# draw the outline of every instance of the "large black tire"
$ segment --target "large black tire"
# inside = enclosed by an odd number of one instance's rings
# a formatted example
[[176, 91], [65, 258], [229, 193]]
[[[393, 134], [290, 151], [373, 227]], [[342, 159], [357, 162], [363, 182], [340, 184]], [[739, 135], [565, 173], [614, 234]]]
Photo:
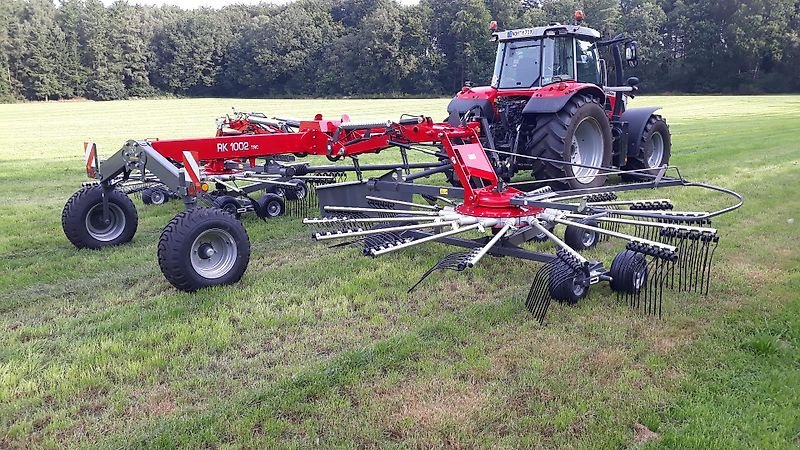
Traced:
[[[640, 144], [638, 150], [633, 154], [629, 154], [623, 170], [651, 169], [641, 173], [652, 175], [657, 175], [659, 167], [669, 163], [671, 155], [671, 136], [669, 128], [665, 120], [659, 115], [651, 115], [640, 138]], [[637, 176], [636, 174], [625, 174], [623, 178], [633, 180], [646, 179], [650, 177]]]
[[103, 219], [103, 193], [104, 189], [101, 185], [84, 188], [76, 192], [66, 203], [62, 213], [62, 228], [69, 241], [78, 248], [86, 248], [97, 249], [109, 246], [120, 245], [131, 241], [136, 232], [138, 225], [138, 215], [134, 205], [127, 195], [120, 191], [115, 189], [107, 191], [110, 221], [106, 223]]
[[[599, 171], [592, 175], [592, 169], [583, 169], [566, 164], [572, 161], [572, 153], [574, 138], [579, 148], [581, 143], [580, 135], [593, 135], [596, 140], [596, 148], [602, 143], [602, 153], [588, 161], [582, 160], [580, 164], [609, 168], [612, 161], [612, 137], [611, 128], [605, 112], [596, 98], [588, 95], [576, 94], [559, 112], [552, 114], [544, 114], [536, 116], [536, 127], [526, 142], [525, 151], [526, 155], [546, 158], [560, 162], [534, 161], [533, 175], [538, 180], [542, 180], [555, 189], [576, 189], [602, 186], [606, 181], [607, 175]], [[584, 176], [558, 181], [545, 181], [551, 179], [580, 176]], [[589, 143], [584, 143], [587, 149], [595, 146]], [[580, 133], [576, 135], [579, 126], [583, 126]]]
[[250, 251], [250, 241], [245, 229], [235, 216], [216, 208], [196, 208], [179, 213], [163, 230], [158, 245], [158, 259], [161, 270], [166, 279], [177, 289], [189, 292], [212, 286], [236, 283], [241, 279], [249, 263]]

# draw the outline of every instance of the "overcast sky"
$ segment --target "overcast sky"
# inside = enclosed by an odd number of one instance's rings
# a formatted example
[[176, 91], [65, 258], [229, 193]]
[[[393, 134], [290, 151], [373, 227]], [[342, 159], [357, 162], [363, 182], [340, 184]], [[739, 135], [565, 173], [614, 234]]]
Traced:
[[[292, 0], [215, 0], [131, 0], [127, 0], [132, 4], [155, 5], [161, 5], [166, 4], [179, 6], [185, 9], [197, 8], [202, 6], [215, 7], [220, 7], [233, 4], [248, 4], [269, 3], [280, 4], [289, 2]], [[420, 0], [397, 0], [402, 4], [416, 4]], [[106, 5], [110, 5], [115, 0], [103, 0]]]

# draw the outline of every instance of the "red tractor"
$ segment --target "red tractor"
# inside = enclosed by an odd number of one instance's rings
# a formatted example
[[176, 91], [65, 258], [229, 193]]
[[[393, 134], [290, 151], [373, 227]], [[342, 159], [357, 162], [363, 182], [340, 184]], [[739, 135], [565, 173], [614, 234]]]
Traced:
[[[584, 15], [578, 10], [574, 25], [551, 24], [541, 27], [493, 32], [498, 48], [491, 86], [473, 87], [468, 82], [448, 105], [448, 121], [453, 125], [476, 120], [482, 123], [482, 138], [499, 176], [507, 180], [521, 170], [530, 170], [536, 179], [545, 180], [553, 187], [577, 189], [602, 186], [610, 173], [622, 173], [623, 177], [645, 179], [657, 176], [660, 168], [669, 163], [671, 144], [669, 129], [665, 120], [654, 113], [659, 107], [626, 108], [627, 97], [634, 97], [639, 79], [631, 76], [623, 86], [623, 65], [637, 66], [637, 43], [620, 36], [603, 41], [598, 31], [580, 25]], [[600, 49], [609, 49], [613, 60], [614, 86], [609, 86], [606, 62], [600, 58]]]

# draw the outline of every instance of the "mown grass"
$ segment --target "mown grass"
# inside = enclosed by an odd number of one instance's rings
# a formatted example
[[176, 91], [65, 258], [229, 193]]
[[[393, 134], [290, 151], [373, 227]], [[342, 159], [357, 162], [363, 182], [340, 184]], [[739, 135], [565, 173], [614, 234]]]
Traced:
[[[558, 447], [791, 448], [800, 445], [800, 252], [798, 248], [800, 165], [800, 96], [774, 97], [668, 97], [637, 99], [636, 104], [663, 104], [674, 135], [673, 160], [687, 177], [734, 188], [748, 198], [744, 208], [714, 222], [723, 233], [711, 295], [669, 294], [665, 320], [657, 321], [626, 309], [605, 286], [597, 288], [578, 308], [552, 307], [547, 327], [539, 327], [521, 305], [537, 265], [516, 260], [489, 258], [469, 273], [436, 275], [412, 295], [404, 293], [422, 272], [451, 250], [437, 244], [370, 261], [353, 249], [332, 250], [310, 242], [299, 220], [286, 218], [264, 224], [251, 218], [244, 219], [254, 246], [250, 267], [242, 283], [191, 295], [177, 292], [161, 276], [154, 255], [159, 231], [181, 206], [140, 207], [139, 233], [129, 246], [101, 251], [76, 251], [60, 231], [60, 208], [82, 180], [80, 143], [91, 138], [106, 155], [130, 138], [205, 136], [213, 131], [213, 118], [234, 105], [241, 109], [302, 117], [347, 113], [365, 120], [416, 112], [442, 117], [447, 100], [357, 101], [178, 100], [0, 105], [0, 281], [0, 447], [313, 447]], [[669, 193], [689, 209], [723, 201], [699, 191]], [[608, 261], [617, 249], [608, 242], [591, 255]], [[370, 160], [392, 160], [388, 152]]]

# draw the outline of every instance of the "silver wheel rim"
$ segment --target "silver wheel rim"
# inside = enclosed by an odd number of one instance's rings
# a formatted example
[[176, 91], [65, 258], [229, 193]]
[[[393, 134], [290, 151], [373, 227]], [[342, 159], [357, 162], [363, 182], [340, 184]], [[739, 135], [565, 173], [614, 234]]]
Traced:
[[584, 231], [582, 238], [582, 243], [585, 248], [591, 247], [594, 243], [596, 239], [596, 233], [593, 231]]
[[586, 117], [578, 124], [573, 135], [570, 147], [570, 162], [577, 165], [571, 166], [576, 180], [582, 184], [587, 184], [592, 182], [601, 170], [597, 169], [602, 166], [604, 153], [604, 141], [602, 132], [599, 123], [592, 117]]
[[280, 215], [280, 203], [277, 201], [273, 200], [268, 202], [266, 207], [267, 209], [267, 214], [271, 217], [276, 217]]
[[581, 297], [585, 291], [586, 287], [578, 283], [578, 279], [574, 277], [573, 281], [573, 285], [572, 288], [573, 294], [577, 297]]
[[191, 248], [191, 264], [196, 273], [205, 278], [210, 279], [217, 279], [222, 277], [229, 273], [235, 264], [238, 256], [238, 250], [235, 241], [230, 233], [221, 229], [216, 228], [203, 231], [193, 242]]
[[642, 268], [634, 273], [633, 286], [634, 292], [638, 292], [643, 286], [645, 281], [646, 275], [644, 268]]
[[124, 213], [118, 205], [108, 202], [109, 222], [104, 222], [102, 203], [99, 203], [91, 208], [86, 215], [85, 223], [87, 231], [91, 237], [98, 241], [105, 242], [109, 242], [114, 240], [121, 236], [125, 229], [126, 225], [126, 218]]
[[159, 205], [163, 203], [165, 198], [165, 197], [164, 193], [160, 190], [156, 189], [157, 190], [152, 190], [150, 195], [151, 201], [154, 204]]
[[656, 132], [651, 135], [649, 146], [651, 150], [648, 159], [648, 166], [652, 168], [660, 166], [663, 158], [664, 150], [664, 142], [663, 137], [660, 132]]
[[298, 183], [296, 186], [297, 188], [295, 191], [295, 197], [299, 200], [303, 200], [306, 196], [306, 190], [303, 186]]

